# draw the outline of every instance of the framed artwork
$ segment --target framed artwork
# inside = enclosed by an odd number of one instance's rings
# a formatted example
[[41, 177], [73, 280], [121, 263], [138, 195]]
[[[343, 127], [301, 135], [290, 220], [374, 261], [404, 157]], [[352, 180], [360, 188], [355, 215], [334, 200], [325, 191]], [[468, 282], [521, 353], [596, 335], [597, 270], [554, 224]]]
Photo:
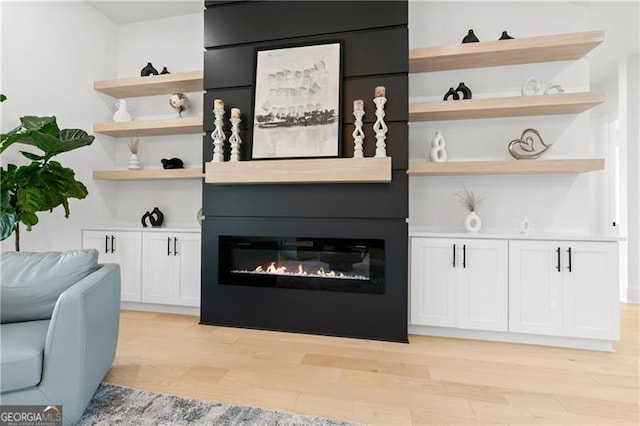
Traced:
[[341, 42], [328, 42], [319, 44], [256, 50], [256, 64], [254, 84], [254, 122], [252, 152], [252, 159], [339, 157], [341, 133], [340, 119], [342, 71], [341, 64]]

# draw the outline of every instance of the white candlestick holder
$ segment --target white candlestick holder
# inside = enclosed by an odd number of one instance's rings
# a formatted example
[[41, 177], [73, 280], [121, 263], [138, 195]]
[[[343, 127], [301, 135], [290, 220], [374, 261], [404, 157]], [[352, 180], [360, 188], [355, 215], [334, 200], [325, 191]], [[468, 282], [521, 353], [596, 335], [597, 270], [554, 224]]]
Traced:
[[355, 129], [352, 134], [354, 138], [354, 158], [364, 158], [363, 149], [364, 133], [362, 129], [363, 122], [362, 119], [365, 113], [361, 110], [359, 111], [357, 110], [352, 112], [355, 118]]
[[239, 148], [242, 142], [242, 141], [239, 135], [239, 124], [241, 121], [241, 119], [233, 116], [230, 120], [232, 124], [231, 132], [231, 136], [229, 137], [229, 141], [231, 145], [230, 161], [235, 162], [240, 160], [239, 152]]
[[385, 113], [384, 110], [384, 106], [387, 101], [387, 97], [375, 97], [373, 101], [376, 105], [376, 114], [377, 119], [373, 126], [376, 136], [376, 150], [375, 157], [387, 157], [386, 150], [386, 146], [385, 141], [388, 128], [384, 120]]
[[225, 113], [224, 109], [214, 109], [215, 120], [214, 124], [215, 126], [214, 130], [211, 135], [213, 142], [214, 147], [213, 152], [213, 157], [212, 162], [223, 162], [223, 142], [227, 139], [222, 129], [223, 121], [223, 117]]

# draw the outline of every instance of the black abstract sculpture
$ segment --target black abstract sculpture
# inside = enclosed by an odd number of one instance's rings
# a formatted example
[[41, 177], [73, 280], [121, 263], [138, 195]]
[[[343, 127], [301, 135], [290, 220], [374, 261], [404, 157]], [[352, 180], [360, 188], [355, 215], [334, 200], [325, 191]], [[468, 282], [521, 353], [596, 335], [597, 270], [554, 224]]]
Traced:
[[458, 87], [456, 88], [456, 92], [458, 92], [462, 94], [462, 99], [471, 99], [472, 97], [472, 93], [470, 89], [463, 83], [465, 82], [460, 82]]
[[479, 42], [479, 40], [474, 33], [473, 29], [469, 29], [468, 32], [468, 34], [463, 38], [462, 43], [468, 43], [475, 42]]
[[152, 75], [158, 75], [158, 72], [149, 61], [146, 66], [141, 70], [141, 75], [142, 77]]
[[452, 88], [454, 87], [450, 87], [449, 91], [446, 93], [443, 99], [445, 101], [447, 101], [450, 96], [454, 99], [452, 100], [459, 100], [460, 98], [460, 97], [456, 91]]
[[164, 218], [163, 214], [158, 207], [154, 207], [152, 212], [147, 211], [142, 217], [141, 220], [143, 227], [148, 227], [147, 222], [146, 224], [147, 219], [148, 219], [152, 227], [159, 227], [163, 224]]
[[511, 36], [506, 32], [508, 31], [503, 31], [501, 37], [500, 36], [499, 40], [504, 40], [513, 39], [515, 38]]
[[167, 159], [161, 159], [161, 164], [162, 162], [163, 169], [180, 169], [184, 168], [184, 165], [182, 160], [178, 158], [174, 157], [175, 158]]
[[166, 74], [170, 74], [169, 70], [168, 72], [166, 65], [165, 67], [163, 67], [160, 73], [162, 75]]

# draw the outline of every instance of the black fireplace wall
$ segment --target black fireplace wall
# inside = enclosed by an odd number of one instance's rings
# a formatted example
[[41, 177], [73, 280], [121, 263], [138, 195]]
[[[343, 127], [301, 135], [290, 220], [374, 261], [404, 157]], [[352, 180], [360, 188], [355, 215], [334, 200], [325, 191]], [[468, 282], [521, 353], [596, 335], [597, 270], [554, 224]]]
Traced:
[[[201, 323], [249, 327], [400, 341], [406, 341], [407, 311], [407, 252], [408, 180], [406, 173], [408, 162], [408, 2], [402, 1], [205, 1], [204, 26], [204, 118], [203, 159], [210, 162], [212, 155], [213, 99], [224, 99], [227, 118], [232, 107], [241, 109], [241, 158], [251, 159], [253, 116], [253, 85], [256, 49], [339, 40], [343, 43], [342, 157], [353, 157], [353, 100], [365, 100], [365, 156], [374, 156], [375, 140], [372, 126], [375, 121], [374, 87], [386, 86], [387, 153], [392, 159], [392, 182], [387, 184], [203, 185], [203, 254]], [[217, 235], [232, 235], [231, 230], [254, 229], [260, 235], [275, 235], [271, 227], [282, 228], [282, 223], [293, 223], [300, 236], [377, 238], [382, 234], [387, 244], [386, 292], [380, 295], [364, 295], [284, 289], [268, 295], [265, 289], [219, 285], [217, 268], [218, 250]], [[258, 232], [257, 223], [267, 227]], [[226, 159], [230, 150], [227, 144], [225, 148]]]

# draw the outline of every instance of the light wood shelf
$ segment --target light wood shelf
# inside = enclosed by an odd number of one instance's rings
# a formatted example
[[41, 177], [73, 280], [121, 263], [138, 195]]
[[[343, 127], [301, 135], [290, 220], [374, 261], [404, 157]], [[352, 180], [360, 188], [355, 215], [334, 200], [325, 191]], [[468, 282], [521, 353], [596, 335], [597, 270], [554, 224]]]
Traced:
[[129, 181], [134, 180], [175, 180], [198, 179], [203, 178], [203, 174], [201, 169], [144, 169], [140, 170], [113, 170], [93, 171], [93, 180]]
[[302, 159], [288, 160], [270, 160], [210, 163], [206, 163], [205, 183], [220, 184], [286, 184], [307, 183], [311, 184], [328, 183], [391, 183], [391, 157], [381, 158], [370, 157], [361, 159], [347, 158]]
[[202, 117], [182, 117], [184, 118], [153, 120], [145, 120], [125, 122], [119, 122], [93, 123], [93, 132], [115, 137], [155, 136], [186, 134], [203, 133]]
[[415, 162], [410, 164], [407, 174], [415, 176], [482, 175], [521, 174], [556, 174], [581, 173], [604, 170], [605, 159], [564, 159], [560, 160], [524, 160], [490, 161], [446, 162]]
[[603, 102], [604, 98], [603, 93], [593, 92], [581, 92], [558, 94], [476, 99], [472, 99], [452, 101], [435, 101], [411, 104], [409, 108], [409, 122], [428, 121], [490, 118], [541, 115], [566, 114], [574, 114], [583, 112]]
[[121, 79], [104, 80], [94, 82], [94, 89], [115, 98], [128, 98], [166, 94], [170, 94], [176, 92], [192, 92], [203, 91], [203, 71], [195, 71], [140, 77]]
[[589, 31], [584, 32], [506, 40], [501, 40], [432, 47], [415, 48], [410, 51], [410, 72], [413, 73], [460, 69], [476, 68], [507, 65], [572, 60], [580, 58], [604, 41], [604, 31]]

